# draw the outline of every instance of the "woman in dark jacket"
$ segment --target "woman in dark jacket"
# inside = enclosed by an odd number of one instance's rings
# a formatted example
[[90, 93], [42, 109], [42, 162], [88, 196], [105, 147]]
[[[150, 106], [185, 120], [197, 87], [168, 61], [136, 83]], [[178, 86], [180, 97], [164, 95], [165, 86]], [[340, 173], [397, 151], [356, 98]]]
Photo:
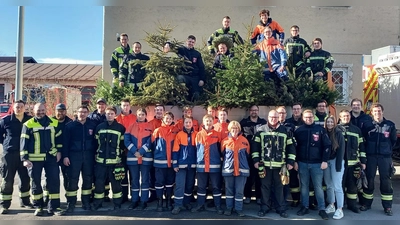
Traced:
[[[344, 159], [345, 143], [342, 131], [339, 126], [337, 126], [335, 122], [336, 120], [332, 115], [325, 120], [325, 128], [331, 141], [332, 145], [331, 154], [328, 163], [328, 167], [324, 171], [324, 180], [326, 184], [327, 188], [327, 199], [328, 205], [326, 209], [326, 213], [334, 213], [333, 219], [341, 219], [344, 215], [342, 210], [344, 202], [344, 195], [342, 187], [342, 181], [344, 170]], [[337, 203], [337, 209], [335, 209], [335, 196]]]

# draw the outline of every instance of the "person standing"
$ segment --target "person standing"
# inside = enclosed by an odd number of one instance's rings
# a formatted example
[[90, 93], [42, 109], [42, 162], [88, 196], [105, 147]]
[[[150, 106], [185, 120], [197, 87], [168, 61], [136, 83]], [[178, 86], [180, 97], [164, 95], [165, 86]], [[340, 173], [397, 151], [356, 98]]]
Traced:
[[[331, 116], [325, 120], [325, 129], [327, 133], [332, 144], [330, 158], [329, 156], [328, 167], [324, 171], [324, 179], [327, 189], [327, 201], [328, 205], [325, 209], [326, 213], [334, 213], [333, 219], [341, 219], [344, 215], [343, 211], [344, 199], [344, 195], [343, 191], [342, 184], [344, 169], [345, 140], [343, 134], [342, 135], [343, 129], [341, 126], [337, 126], [335, 117]], [[335, 197], [336, 199], [337, 208], [335, 211]]]
[[315, 38], [312, 43], [313, 43], [313, 50], [310, 55], [307, 59], [306, 64], [307, 62], [307, 68], [305, 72], [308, 73], [312, 73], [313, 77], [313, 81], [321, 80], [326, 81], [327, 81], [328, 75], [329, 71], [330, 73], [334, 62], [334, 60], [330, 53], [328, 51], [322, 50], [322, 39], [320, 38]]
[[374, 183], [377, 167], [379, 171], [381, 199], [382, 205], [384, 209], [384, 213], [388, 216], [392, 216], [393, 188], [391, 179], [393, 175], [394, 168], [392, 160], [393, 147], [395, 146], [397, 140], [395, 124], [391, 121], [384, 118], [384, 107], [379, 103], [372, 103], [371, 108], [373, 119], [372, 124], [367, 124], [365, 128], [366, 132], [365, 141], [367, 161], [366, 168], [366, 175], [368, 183], [368, 187], [363, 189], [363, 204], [360, 208], [361, 211], [366, 211], [370, 209], [373, 201]]
[[129, 54], [127, 60], [122, 62], [119, 72], [119, 86], [122, 87], [126, 84], [132, 85], [134, 93], [138, 91], [141, 84], [143, 82], [146, 75], [146, 70], [143, 68], [145, 63], [150, 59], [150, 57], [141, 53], [141, 47], [142, 47], [140, 42], [134, 42], [132, 46], [133, 46], [133, 53]]
[[[194, 49], [196, 41], [196, 37], [193, 35], [189, 35], [186, 41], [186, 45], [177, 47], [176, 52], [178, 55], [188, 61], [190, 61], [185, 63], [187, 66], [186, 73], [182, 75], [178, 75], [177, 79], [179, 83], [184, 83], [188, 89], [188, 94], [187, 99], [190, 101], [195, 101], [199, 99], [205, 80], [205, 68], [201, 53]], [[166, 43], [163, 49], [164, 53], [168, 53], [171, 49], [170, 43]]]
[[[184, 121], [185, 117], [192, 117], [193, 110], [192, 107], [188, 106], [184, 106], [182, 110], [183, 113], [182, 118], [178, 119], [175, 124], [175, 125], [179, 130], [180, 131], [184, 130]], [[199, 124], [197, 120], [192, 118], [192, 122], [194, 131], [199, 131]]]
[[3, 180], [0, 189], [0, 206], [1, 204], [0, 214], [8, 214], [11, 203], [15, 176], [18, 171], [19, 185], [20, 207], [25, 207], [32, 208], [33, 206], [30, 201], [30, 180], [27, 169], [20, 160], [20, 140], [22, 127], [25, 122], [33, 118], [25, 113], [25, 101], [19, 100], [13, 103], [13, 113], [4, 117], [0, 121], [0, 143], [2, 144], [3, 152], [1, 159], [1, 176]]
[[317, 103], [316, 112], [314, 118], [314, 123], [323, 127], [324, 125], [325, 120], [327, 119], [329, 115], [327, 113], [327, 106], [328, 106], [326, 101], [325, 100], [321, 100]]
[[296, 150], [296, 161], [294, 168], [298, 170], [301, 190], [302, 207], [297, 213], [297, 215], [302, 216], [309, 213], [309, 188], [310, 178], [311, 178], [314, 188], [316, 198], [318, 205], [319, 214], [323, 220], [327, 220], [329, 218], [325, 211], [325, 201], [322, 187], [323, 177], [323, 170], [327, 168], [327, 164], [330, 154], [331, 143], [329, 138], [323, 127], [314, 123], [314, 116], [312, 110], [305, 110], [303, 113], [303, 120], [305, 124], [296, 129], [294, 133], [294, 137], [297, 143]]
[[236, 43], [237, 45], [245, 43], [237, 31], [230, 28], [231, 18], [228, 16], [224, 16], [222, 22], [222, 28], [218, 29], [213, 33], [211, 35], [207, 41], [207, 47], [210, 53], [210, 54], [214, 55], [215, 53], [214, 45], [213, 43], [214, 39], [220, 36], [227, 36], [231, 39], [232, 43]]
[[46, 116], [46, 109], [44, 103], [37, 103], [34, 107], [34, 117], [24, 123], [21, 134], [20, 155], [24, 166], [28, 168], [28, 173], [31, 179], [32, 194], [33, 204], [36, 209], [34, 213], [35, 216], [42, 216], [44, 204], [43, 197], [43, 191], [41, 183], [42, 171], [44, 168], [46, 178], [47, 188], [49, 195], [49, 201], [47, 207], [47, 215], [62, 215], [66, 213], [60, 208], [60, 200], [59, 196], [60, 192], [60, 184], [59, 167], [58, 163], [61, 158], [62, 147], [61, 130], [58, 126], [58, 120]]
[[175, 179], [175, 172], [173, 168], [172, 159], [172, 151], [174, 144], [175, 138], [179, 131], [175, 126], [173, 122], [174, 118], [173, 113], [169, 112], [165, 112], [163, 116], [162, 125], [153, 132], [151, 140], [154, 154], [155, 179], [155, 186], [157, 197], [157, 211], [163, 211], [163, 196], [165, 191], [166, 207], [168, 211], [172, 211], [172, 204], [173, 186]]
[[351, 116], [349, 110], [342, 110], [339, 115], [340, 115], [340, 124], [344, 130], [343, 134], [345, 139], [345, 153], [344, 157], [345, 161], [345, 167], [344, 176], [343, 180], [344, 184], [343, 186], [346, 191], [347, 204], [347, 208], [355, 213], [361, 213], [357, 205], [357, 196], [358, 192], [357, 183], [357, 179], [353, 174], [360, 172], [360, 168], [361, 169], [365, 170], [366, 164], [366, 156], [364, 144], [363, 137], [361, 130], [355, 125], [351, 124]]
[[254, 167], [258, 169], [261, 180], [261, 192], [262, 194], [260, 210], [258, 213], [259, 216], [264, 216], [271, 210], [271, 206], [268, 203], [270, 199], [272, 190], [275, 196], [277, 206], [276, 207], [276, 212], [282, 217], [287, 219], [288, 215], [286, 212], [283, 191], [283, 186], [280, 177], [280, 172], [282, 167], [287, 167], [288, 171], [292, 169], [296, 158], [295, 148], [294, 148], [292, 139], [288, 136], [286, 128], [284, 126], [280, 126], [279, 121], [278, 112], [275, 110], [271, 110], [268, 115], [268, 123], [258, 128], [257, 132], [254, 136], [252, 143], [252, 156], [254, 163]]
[[111, 72], [113, 76], [113, 82], [114, 86], [118, 86], [122, 87], [123, 86], [123, 82], [119, 81], [119, 79], [120, 67], [126, 62], [127, 62], [129, 55], [133, 53], [133, 52], [128, 43], [129, 41], [128, 34], [124, 33], [123, 33], [119, 36], [119, 40], [121, 44], [121, 45], [114, 50], [111, 56], [110, 63]]
[[198, 132], [194, 130], [193, 123], [193, 118], [186, 115], [184, 118], [184, 129], [178, 133], [175, 138], [173, 150], [172, 155], [174, 171], [176, 172], [176, 184], [174, 196], [174, 201], [175, 205], [171, 213], [175, 215], [179, 213], [182, 207], [186, 208], [187, 210], [191, 210], [190, 202], [194, 187], [195, 182], [196, 170], [197, 149], [196, 148], [196, 136]]
[[94, 178], [95, 176], [95, 183], [93, 207], [94, 210], [98, 210], [102, 205], [104, 198], [105, 187], [104, 186], [107, 177], [111, 183], [113, 195], [114, 210], [120, 210], [122, 201], [122, 189], [120, 181], [115, 175], [117, 171], [117, 164], [121, 164], [121, 155], [124, 147], [124, 140], [125, 128], [115, 120], [117, 110], [113, 107], [106, 107], [105, 113], [107, 121], [100, 124], [96, 127], [95, 133], [95, 137], [98, 142], [98, 148], [96, 152]]
[[229, 134], [226, 138], [221, 141], [221, 149], [223, 158], [223, 162], [222, 175], [225, 181], [226, 205], [226, 209], [224, 214], [228, 216], [230, 215], [234, 209], [240, 217], [246, 216], [243, 212], [243, 196], [244, 188], [246, 180], [249, 175], [250, 171], [250, 167], [247, 160], [250, 154], [250, 145], [247, 139], [240, 134], [241, 130], [240, 123], [236, 121], [231, 121], [228, 126]]
[[293, 25], [290, 29], [291, 37], [285, 40], [283, 44], [285, 48], [288, 58], [287, 64], [289, 72], [295, 75], [295, 77], [309, 77], [309, 74], [306, 74], [305, 71], [307, 67], [305, 61], [311, 54], [311, 50], [309, 46], [305, 40], [299, 37], [299, 28], [297, 25]]
[[85, 210], [91, 210], [90, 202], [93, 179], [95, 154], [97, 146], [94, 133], [96, 129], [96, 124], [87, 118], [89, 111], [88, 107], [85, 104], [77, 108], [77, 119], [66, 125], [64, 134], [64, 147], [62, 153], [63, 159], [63, 163], [66, 169], [68, 180], [66, 192], [67, 204], [67, 213], [72, 213], [74, 212], [77, 199], [77, 192], [79, 188], [78, 186], [80, 175], [82, 175], [81, 198], [82, 208]]
[[196, 137], [197, 159], [197, 164], [196, 168], [197, 174], [197, 206], [190, 211], [193, 212], [199, 212], [205, 210], [206, 193], [206, 189], [208, 185], [208, 180], [210, 179], [212, 187], [213, 198], [215, 207], [218, 214], [222, 215], [224, 212], [221, 206], [221, 154], [220, 147], [221, 137], [221, 133], [213, 129], [213, 119], [214, 119], [212, 115], [207, 114], [203, 118], [203, 122], [204, 126], [202, 130], [197, 133]]
[[[126, 147], [128, 151], [127, 154], [127, 160], [126, 162], [131, 175], [131, 193], [132, 199], [128, 209], [133, 210], [139, 206], [139, 199], [140, 201], [140, 209], [144, 210], [147, 206], [149, 194], [150, 178], [150, 169], [153, 164], [153, 154], [151, 150], [151, 145], [152, 125], [147, 122], [147, 111], [143, 108], [139, 108], [136, 113], [137, 120], [130, 125], [126, 130], [124, 141]], [[140, 192], [140, 198], [138, 197]]]
[[252, 44], [256, 44], [258, 42], [263, 40], [263, 31], [267, 26], [271, 27], [272, 31], [272, 35], [276, 40], [277, 38], [277, 33], [279, 36], [279, 40], [281, 44], [283, 43], [285, 35], [284, 33], [284, 29], [281, 27], [279, 23], [273, 20], [270, 16], [270, 11], [265, 9], [264, 9], [259, 12], [260, 19], [259, 23], [255, 28], [250, 38], [251, 38], [251, 42]]
[[[242, 131], [241, 131], [248, 141], [250, 144], [256, 132], [257, 128], [267, 123], [265, 119], [259, 117], [259, 107], [256, 105], [254, 105], [249, 108], [249, 118], [243, 118], [240, 122], [241, 127]], [[250, 165], [250, 172], [249, 177], [247, 177], [246, 183], [244, 189], [244, 197], [245, 195], [244, 203], [248, 205], [251, 201], [252, 193], [253, 184], [254, 185], [255, 191], [256, 202], [261, 205], [261, 183], [260, 179], [258, 175], [258, 170], [253, 166], [254, 162], [249, 154], [248, 160], [248, 164]], [[251, 148], [251, 144], [250, 147], [250, 151], [252, 151]]]
[[[135, 114], [131, 112], [131, 106], [129, 98], [126, 98], [121, 100], [121, 113], [116, 117], [116, 121], [124, 126], [126, 130], [134, 123], [136, 122], [137, 118]], [[122, 197], [122, 203], [126, 202], [128, 201], [129, 189], [130, 182], [129, 181], [130, 175], [129, 168], [127, 165], [127, 156], [128, 150], [125, 145], [122, 156], [121, 157], [122, 163], [125, 167], [125, 175], [124, 179], [122, 179], [121, 183], [123, 196]]]

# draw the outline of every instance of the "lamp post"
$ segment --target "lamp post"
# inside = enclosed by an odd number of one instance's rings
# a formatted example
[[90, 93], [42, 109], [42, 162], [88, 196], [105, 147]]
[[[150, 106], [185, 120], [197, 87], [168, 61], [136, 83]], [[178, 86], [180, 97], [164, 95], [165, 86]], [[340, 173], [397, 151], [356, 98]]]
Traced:
[[24, 35], [24, 6], [19, 6], [18, 13], [18, 27], [17, 42], [17, 46], [16, 67], [15, 88], [14, 100], [16, 101], [22, 99], [23, 81], [23, 63], [24, 59], [23, 55]]

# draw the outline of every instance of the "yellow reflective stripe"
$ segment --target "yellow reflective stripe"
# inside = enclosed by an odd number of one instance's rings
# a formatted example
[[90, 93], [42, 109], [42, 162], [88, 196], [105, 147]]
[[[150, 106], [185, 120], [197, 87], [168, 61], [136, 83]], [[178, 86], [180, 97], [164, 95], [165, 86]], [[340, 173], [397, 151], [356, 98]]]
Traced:
[[323, 191], [326, 191], [327, 189], [327, 187], [326, 186], [322, 186]]
[[113, 199], [120, 198], [122, 197], [122, 192], [118, 192], [120, 193], [113, 193]]
[[381, 194], [381, 199], [384, 200], [388, 201], [392, 201], [393, 197], [393, 195], [387, 195]]
[[[59, 132], [56, 134], [55, 135], [55, 137], [59, 137], [62, 133], [62, 131], [60, 129]], [[53, 131], [55, 132], [55, 130]]]
[[293, 142], [291, 138], [289, 138], [288, 140], [287, 138], [286, 145], [294, 144], [293, 143]]
[[276, 167], [280, 167], [285, 163], [283, 162], [276, 162], [264, 161], [264, 167], [271, 167], [269, 166]]
[[23, 138], [29, 139], [29, 135], [23, 133], [23, 135], [22, 133], [20, 137]]
[[70, 197], [77, 196], [77, 191], [67, 191], [66, 194], [66, 196]]
[[94, 196], [95, 199], [103, 199], [104, 197], [104, 193], [98, 194], [99, 193], [95, 193]]
[[91, 195], [92, 193], [92, 189], [88, 189], [86, 190], [82, 190], [81, 193], [83, 195]]
[[321, 59], [325, 61], [325, 57], [321, 56], [311, 56], [310, 55], [309, 60], [320, 60]]
[[30, 192], [28, 191], [26, 192], [19, 192], [19, 197], [23, 198], [24, 197], [29, 197], [30, 196]]
[[12, 200], [12, 195], [8, 195], [0, 194], [0, 200], [6, 201], [11, 200]]
[[348, 199], [352, 199], [356, 200], [357, 198], [357, 194], [352, 194], [346, 193], [346, 195]]
[[363, 143], [363, 138], [361, 137], [358, 138], [358, 143], [361, 144], [359, 143]]
[[291, 193], [296, 193], [300, 192], [300, 187], [295, 187], [297, 188], [290, 188]]
[[364, 152], [360, 152], [360, 157], [364, 157], [365, 158], [366, 157], [366, 153]]
[[[106, 164], [117, 164], [121, 162], [122, 161], [118, 158], [119, 159], [106, 159], [105, 162]], [[97, 157], [96, 160], [96, 162], [101, 163], [103, 163], [104, 161], [104, 159], [99, 157]]]
[[43, 196], [48, 196], [49, 194], [49, 192], [45, 190], [43, 192]]
[[23, 156], [28, 154], [28, 151], [26, 150], [24, 150], [20, 152], [20, 155]]
[[324, 69], [327, 73], [330, 72], [330, 69], [327, 67], [324, 68]]
[[352, 166], [357, 164], [358, 162], [358, 160], [348, 160], [348, 166]]
[[31, 198], [34, 200], [39, 200], [43, 198], [43, 195], [41, 194], [37, 194], [39, 195], [31, 195]]
[[61, 198], [60, 197], [60, 195], [58, 194], [49, 194], [48, 196], [50, 200], [57, 199]]
[[57, 143], [56, 148], [62, 148], [64, 146], [62, 144], [58, 144]]
[[254, 140], [256, 142], [260, 142], [261, 141], [260, 137], [256, 136]]
[[40, 137], [39, 133], [35, 132], [37, 133], [34, 133], [34, 154], [40, 154]]
[[38, 162], [46, 160], [45, 159], [45, 157], [38, 158], [34, 157], [29, 157], [29, 161], [34, 162]]
[[366, 199], [373, 199], [373, 194], [369, 194], [363, 193], [363, 197]]
[[109, 185], [105, 185], [105, 188], [106, 190], [110, 190], [110, 185], [108, 184]]
[[296, 155], [292, 154], [288, 154], [288, 159], [295, 160], [296, 159]]
[[314, 196], [315, 194], [315, 192], [313, 191], [309, 191], [309, 196]]
[[259, 157], [259, 152], [253, 152], [252, 154], [252, 158]]

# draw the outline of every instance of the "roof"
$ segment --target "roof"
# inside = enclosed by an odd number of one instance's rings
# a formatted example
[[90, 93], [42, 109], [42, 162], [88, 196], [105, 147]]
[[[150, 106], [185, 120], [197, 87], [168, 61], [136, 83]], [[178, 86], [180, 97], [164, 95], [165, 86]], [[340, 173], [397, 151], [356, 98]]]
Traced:
[[[0, 56], [0, 62], [11, 62], [16, 63], [16, 57], [4, 56]], [[33, 57], [29, 57], [29, 56], [27, 57], [23, 57], [23, 62], [26, 63], [37, 63], [37, 62]]]
[[[36, 63], [24, 63], [23, 66], [24, 81], [34, 81], [38, 83], [44, 81], [47, 83], [51, 82], [55, 83], [76, 82], [92, 82], [97, 80], [101, 76], [102, 72], [102, 65], [69, 64], [58, 64]], [[0, 79], [5, 80], [15, 80], [16, 70], [16, 63], [4, 62], [0, 62]]]

